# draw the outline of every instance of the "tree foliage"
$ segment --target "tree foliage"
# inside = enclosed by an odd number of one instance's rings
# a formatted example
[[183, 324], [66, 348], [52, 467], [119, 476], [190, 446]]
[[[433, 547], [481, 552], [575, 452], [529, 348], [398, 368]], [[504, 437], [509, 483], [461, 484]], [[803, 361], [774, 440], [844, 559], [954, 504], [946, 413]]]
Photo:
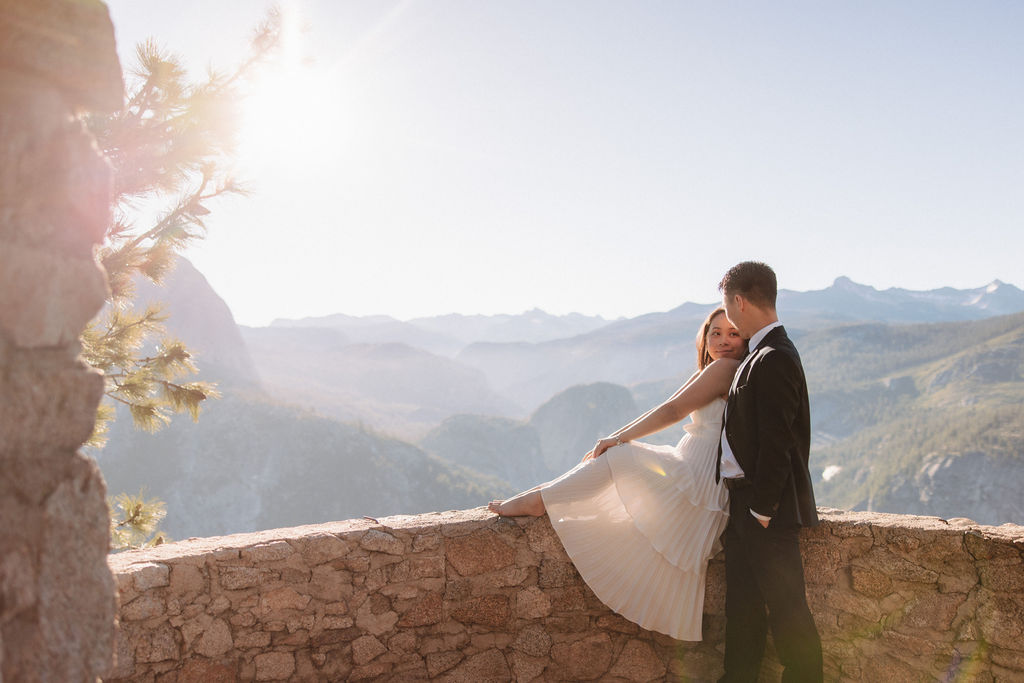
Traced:
[[[97, 412], [96, 428], [86, 445], [102, 447], [117, 404], [126, 406], [136, 427], [153, 432], [169, 423], [173, 414], [187, 413], [197, 421], [203, 402], [218, 395], [213, 383], [186, 380], [197, 371], [192, 354], [182, 341], [167, 337], [163, 326], [166, 316], [157, 304], [136, 310], [134, 281], [140, 277], [159, 285], [172, 269], [177, 255], [190, 243], [204, 236], [210, 203], [218, 198], [246, 193], [232, 173], [239, 91], [255, 67], [273, 53], [280, 41], [281, 19], [274, 9], [254, 32], [249, 56], [231, 72], [208, 71], [204, 79], [192, 82], [179, 59], [149, 40], [137, 46], [135, 66], [125, 73], [126, 101], [123, 110], [109, 116], [90, 116], [86, 122], [113, 168], [114, 191], [111, 223], [97, 254], [109, 277], [110, 295], [106, 307], [81, 335], [82, 359], [106, 375], [105, 397]], [[116, 547], [151, 541], [164, 510], [161, 501], [146, 501], [140, 491], [139, 497], [122, 494], [112, 500], [112, 538]]]
[[165, 542], [167, 538], [157, 527], [166, 514], [166, 506], [162, 501], [155, 499], [146, 500], [144, 489], [136, 496], [124, 493], [114, 496], [108, 502], [111, 512], [111, 543], [113, 548], [120, 549], [157, 546]]

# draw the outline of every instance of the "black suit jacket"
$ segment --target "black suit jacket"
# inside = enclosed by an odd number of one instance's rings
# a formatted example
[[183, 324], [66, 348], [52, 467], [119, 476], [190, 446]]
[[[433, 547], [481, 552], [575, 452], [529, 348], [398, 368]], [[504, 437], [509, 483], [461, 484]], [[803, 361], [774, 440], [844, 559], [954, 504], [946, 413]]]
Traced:
[[782, 326], [770, 331], [739, 370], [728, 395], [725, 434], [745, 477], [752, 484], [750, 508], [754, 511], [784, 523], [814, 526], [818, 521], [808, 464], [810, 445], [810, 415], [806, 381], [799, 355]]

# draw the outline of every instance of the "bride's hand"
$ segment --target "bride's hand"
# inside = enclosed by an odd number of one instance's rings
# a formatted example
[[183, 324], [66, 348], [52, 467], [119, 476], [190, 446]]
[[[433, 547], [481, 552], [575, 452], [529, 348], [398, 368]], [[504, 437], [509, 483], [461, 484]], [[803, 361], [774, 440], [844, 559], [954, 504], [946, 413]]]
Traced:
[[607, 450], [611, 447], [617, 444], [617, 440], [610, 437], [606, 437], [598, 441], [593, 450], [584, 456], [584, 461], [599, 457]]

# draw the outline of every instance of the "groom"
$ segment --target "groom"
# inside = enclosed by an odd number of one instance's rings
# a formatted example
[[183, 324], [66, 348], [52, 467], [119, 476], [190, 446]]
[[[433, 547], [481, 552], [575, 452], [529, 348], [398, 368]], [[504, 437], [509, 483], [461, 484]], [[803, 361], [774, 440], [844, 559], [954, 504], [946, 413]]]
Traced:
[[725, 672], [722, 682], [756, 682], [769, 625], [780, 661], [784, 667], [782, 681], [822, 681], [823, 671], [820, 638], [807, 605], [798, 534], [801, 526], [815, 526], [818, 521], [808, 466], [810, 438], [809, 404], [805, 377], [798, 353], [776, 315], [776, 274], [763, 262], [743, 262], [730, 269], [719, 284], [727, 317], [743, 338], [749, 338], [749, 354], [738, 368], [728, 396], [716, 481], [723, 478], [730, 494], [730, 517], [724, 537], [727, 585]]

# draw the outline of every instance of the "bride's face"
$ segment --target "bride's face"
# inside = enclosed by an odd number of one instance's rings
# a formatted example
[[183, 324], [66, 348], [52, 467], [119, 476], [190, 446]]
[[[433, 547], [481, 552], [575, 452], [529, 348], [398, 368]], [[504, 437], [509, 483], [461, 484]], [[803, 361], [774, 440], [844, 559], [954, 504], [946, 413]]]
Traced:
[[706, 338], [708, 354], [715, 360], [726, 358], [742, 359], [744, 352], [744, 342], [738, 331], [729, 321], [724, 313], [720, 313], [711, 321]]

